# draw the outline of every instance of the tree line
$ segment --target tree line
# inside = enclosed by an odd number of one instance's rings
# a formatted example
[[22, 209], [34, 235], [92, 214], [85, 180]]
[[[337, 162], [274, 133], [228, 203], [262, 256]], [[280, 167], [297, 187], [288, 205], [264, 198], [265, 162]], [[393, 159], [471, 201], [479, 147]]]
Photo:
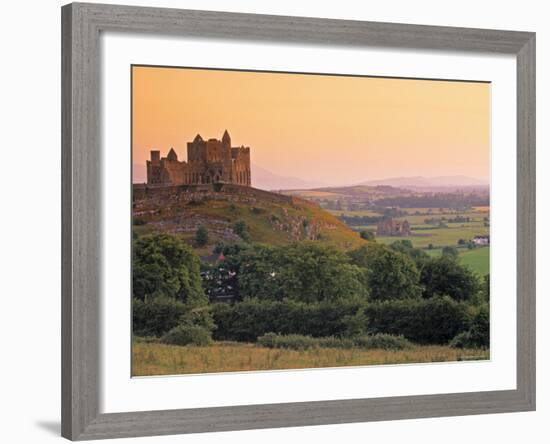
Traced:
[[[267, 334], [346, 338], [380, 334], [400, 336], [417, 343], [452, 344], [464, 347], [485, 347], [489, 345], [488, 311], [489, 293], [488, 278], [484, 281], [457, 260], [451, 248], [438, 258], [432, 258], [406, 240], [399, 240], [387, 247], [371, 241], [353, 251], [345, 252], [320, 242], [308, 241], [281, 246], [271, 246], [247, 243], [219, 244], [215, 249], [224, 259], [215, 264], [202, 263], [193, 250], [178, 237], [165, 234], [152, 234], [135, 238], [133, 252], [133, 329], [135, 335], [160, 337], [164, 342], [182, 344], [208, 344], [212, 339], [254, 342]], [[211, 303], [221, 295], [230, 295], [231, 303]]]

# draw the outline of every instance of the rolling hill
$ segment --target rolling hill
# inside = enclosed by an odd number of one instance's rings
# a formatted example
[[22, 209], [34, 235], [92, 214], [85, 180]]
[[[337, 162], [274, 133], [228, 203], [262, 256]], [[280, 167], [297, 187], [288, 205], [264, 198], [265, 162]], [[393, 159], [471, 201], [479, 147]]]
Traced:
[[359, 185], [376, 186], [388, 186], [404, 188], [414, 190], [419, 190], [428, 191], [470, 188], [488, 188], [488, 182], [474, 178], [465, 176], [458, 175], [456, 176], [448, 176], [426, 177], [421, 176], [409, 177], [397, 177], [380, 180], [375, 180], [364, 182]]
[[209, 254], [217, 242], [229, 243], [243, 240], [235, 233], [234, 226], [238, 221], [244, 221], [247, 226], [251, 241], [274, 245], [281, 245], [304, 240], [313, 240], [328, 243], [343, 249], [353, 248], [364, 243], [360, 236], [337, 218], [314, 203], [294, 196], [288, 196], [243, 186], [223, 184], [196, 186], [161, 186], [155, 187], [139, 185], [134, 185], [133, 204], [134, 230], [139, 234], [154, 231], [161, 231], [179, 235], [190, 244], [194, 244], [195, 233], [200, 226], [204, 226], [209, 232], [209, 242], [207, 246], [196, 250], [202, 255]]

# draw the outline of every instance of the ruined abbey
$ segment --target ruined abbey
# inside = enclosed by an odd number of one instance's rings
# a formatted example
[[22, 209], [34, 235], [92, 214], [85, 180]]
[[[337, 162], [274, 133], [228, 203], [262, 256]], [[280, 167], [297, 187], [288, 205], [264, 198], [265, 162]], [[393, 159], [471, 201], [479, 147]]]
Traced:
[[166, 157], [160, 157], [160, 150], [151, 150], [151, 158], [147, 162], [147, 184], [189, 185], [194, 184], [226, 183], [251, 186], [250, 147], [232, 147], [230, 136], [226, 129], [221, 140], [213, 139], [204, 140], [198, 133], [193, 141], [187, 143], [187, 161], [179, 161], [176, 153], [172, 147]]
[[411, 230], [409, 222], [405, 220], [401, 222], [399, 221], [395, 221], [391, 218], [385, 218], [378, 223], [376, 232], [377, 236], [411, 236]]

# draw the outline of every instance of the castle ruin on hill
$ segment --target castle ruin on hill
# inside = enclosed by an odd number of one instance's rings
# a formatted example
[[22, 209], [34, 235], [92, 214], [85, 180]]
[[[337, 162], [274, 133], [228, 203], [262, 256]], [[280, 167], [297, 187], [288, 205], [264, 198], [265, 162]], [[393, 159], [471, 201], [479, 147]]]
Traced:
[[250, 148], [242, 146], [238, 147], [232, 147], [229, 133], [226, 129], [221, 140], [213, 138], [205, 141], [198, 133], [193, 141], [187, 143], [187, 161], [179, 161], [176, 153], [172, 147], [166, 157], [160, 157], [160, 150], [151, 150], [151, 158], [147, 162], [147, 184], [186, 185], [224, 183], [251, 186]]

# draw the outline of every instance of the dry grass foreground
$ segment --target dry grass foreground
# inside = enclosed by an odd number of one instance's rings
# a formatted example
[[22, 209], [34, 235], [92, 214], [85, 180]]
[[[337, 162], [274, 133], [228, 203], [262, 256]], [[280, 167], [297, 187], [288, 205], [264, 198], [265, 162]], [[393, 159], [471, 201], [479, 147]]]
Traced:
[[214, 345], [205, 347], [189, 346], [182, 347], [153, 343], [134, 342], [132, 349], [132, 376], [141, 376], [246, 371], [314, 368], [367, 365], [441, 362], [471, 360], [489, 360], [489, 350], [454, 349], [446, 346], [418, 346], [413, 349], [400, 351], [320, 348], [303, 351], [264, 348], [251, 344], [244, 344], [219, 342]]

